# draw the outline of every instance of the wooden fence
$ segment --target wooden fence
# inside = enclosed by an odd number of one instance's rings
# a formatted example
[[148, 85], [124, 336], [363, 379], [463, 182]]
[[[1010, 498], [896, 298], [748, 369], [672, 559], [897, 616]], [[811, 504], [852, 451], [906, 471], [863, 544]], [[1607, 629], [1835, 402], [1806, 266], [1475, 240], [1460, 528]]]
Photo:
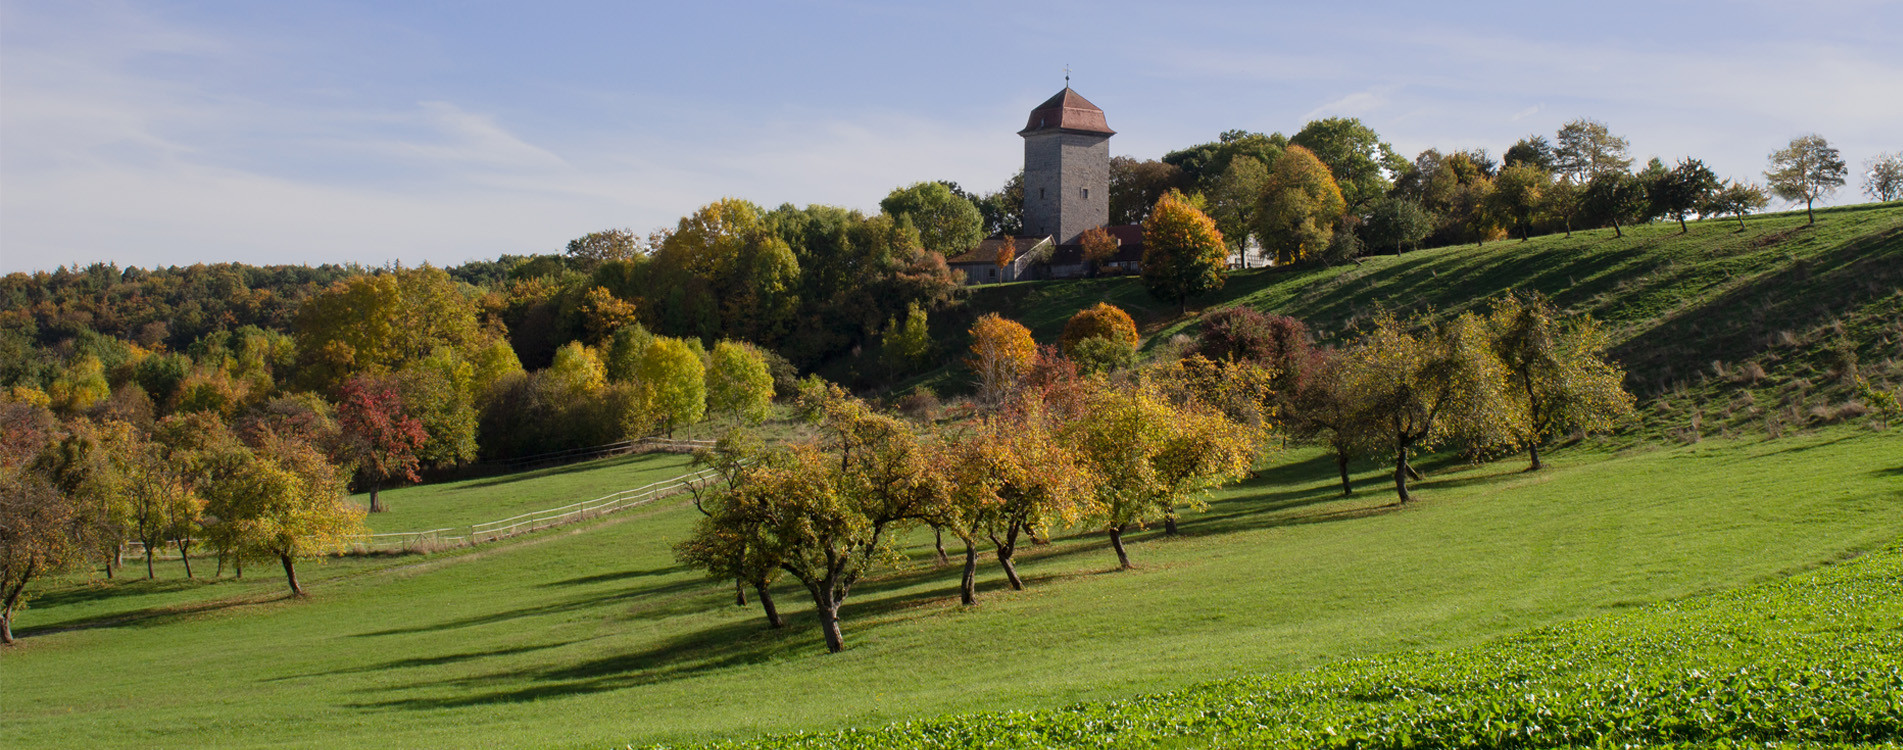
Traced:
[[[502, 520], [422, 531], [377, 533], [352, 537], [347, 543], [347, 554], [366, 554], [383, 552], [428, 551], [449, 547], [493, 542], [534, 531], [572, 523], [647, 504], [688, 490], [696, 484], [712, 481], [719, 476], [712, 468], [609, 494], [594, 499], [522, 514]], [[134, 541], [123, 544], [122, 556], [129, 558], [143, 558], [144, 544]], [[177, 540], [167, 544], [155, 559], [177, 559]]]

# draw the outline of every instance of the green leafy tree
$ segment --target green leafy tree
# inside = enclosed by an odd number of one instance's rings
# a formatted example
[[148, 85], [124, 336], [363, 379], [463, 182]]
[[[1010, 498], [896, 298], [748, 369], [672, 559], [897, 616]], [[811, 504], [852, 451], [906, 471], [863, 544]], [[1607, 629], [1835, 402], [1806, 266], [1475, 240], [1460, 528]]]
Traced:
[[1569, 177], [1563, 177], [1548, 184], [1543, 194], [1539, 211], [1548, 216], [1562, 221], [1567, 238], [1571, 236], [1573, 222], [1580, 212], [1586, 187]]
[[709, 356], [709, 363], [705, 373], [707, 410], [728, 415], [736, 421], [757, 424], [764, 421], [769, 415], [775, 386], [764, 356], [758, 349], [744, 343], [724, 340], [716, 343]]
[[1553, 165], [1556, 171], [1572, 178], [1576, 184], [1588, 184], [1600, 175], [1627, 171], [1632, 161], [1627, 155], [1628, 140], [1612, 134], [1603, 122], [1582, 118], [1565, 123], [1558, 132], [1553, 146]]
[[1312, 121], [1288, 141], [1291, 146], [1299, 146], [1309, 151], [1327, 167], [1337, 184], [1348, 213], [1361, 215], [1386, 193], [1391, 186], [1386, 173], [1390, 169], [1397, 171], [1407, 162], [1394, 154], [1390, 145], [1381, 141], [1376, 133], [1356, 118], [1335, 117]]
[[1674, 217], [1681, 225], [1681, 233], [1687, 232], [1686, 215], [1703, 210], [1711, 204], [1713, 196], [1720, 190], [1721, 184], [1716, 175], [1699, 160], [1695, 159], [1682, 160], [1669, 172], [1665, 174], [1649, 187], [1648, 195], [1653, 204], [1653, 213]]
[[1575, 431], [1586, 432], [1609, 430], [1619, 419], [1633, 412], [1633, 397], [1623, 389], [1624, 372], [1604, 359], [1610, 341], [1600, 325], [1588, 315], [1566, 321], [1542, 296], [1520, 297], [1511, 293], [1495, 301], [1486, 317], [1494, 350], [1504, 367], [1508, 385], [1503, 395], [1520, 413], [1517, 419], [1506, 420], [1514, 441], [1528, 449], [1531, 472], [1542, 468], [1538, 448], [1553, 435]]
[[1220, 289], [1223, 285], [1227, 250], [1221, 233], [1210, 218], [1179, 193], [1171, 192], [1160, 199], [1143, 224], [1145, 245], [1141, 266], [1143, 279], [1152, 296], [1166, 302], [1176, 302], [1185, 313], [1189, 299]]
[[1729, 182], [1711, 195], [1706, 205], [1700, 209], [1701, 213], [1720, 216], [1731, 215], [1737, 218], [1740, 232], [1745, 229], [1744, 216], [1755, 211], [1760, 210], [1768, 203], [1768, 198], [1762, 188], [1754, 184], [1741, 182]]
[[1265, 250], [1273, 254], [1277, 265], [1290, 265], [1320, 254], [1329, 244], [1337, 221], [1344, 215], [1347, 205], [1327, 166], [1306, 148], [1291, 145], [1276, 163], [1265, 188], [1258, 211], [1256, 232]]
[[630, 260], [643, 255], [646, 251], [642, 238], [630, 229], [622, 228], [594, 232], [568, 242], [566, 252], [569, 257], [593, 264], [614, 260]]
[[1397, 257], [1409, 246], [1418, 247], [1420, 242], [1433, 232], [1435, 224], [1435, 217], [1416, 200], [1398, 196], [1392, 196], [1375, 203], [1363, 228], [1369, 244], [1379, 247], [1392, 247]]
[[1139, 160], [1125, 156], [1117, 156], [1110, 159], [1108, 197], [1111, 225], [1126, 225], [1142, 223], [1158, 200], [1170, 191], [1190, 185], [1193, 181], [1179, 166], [1155, 160]]
[[1349, 364], [1338, 351], [1328, 348], [1310, 349], [1300, 369], [1300, 376], [1286, 401], [1288, 405], [1287, 422], [1293, 437], [1322, 445], [1330, 450], [1337, 466], [1343, 496], [1354, 493], [1348, 463], [1379, 442], [1381, 425], [1363, 414], [1351, 388]]
[[1227, 243], [1229, 252], [1241, 259], [1246, 267], [1246, 250], [1256, 224], [1256, 215], [1269, 179], [1269, 169], [1261, 160], [1245, 155], [1231, 160], [1228, 166], [1217, 178], [1208, 190], [1209, 214]]
[[1549, 174], [1555, 171], [1556, 163], [1556, 155], [1552, 145], [1544, 136], [1535, 134], [1521, 139], [1506, 150], [1502, 157], [1502, 167], [1511, 167], [1524, 164]]
[[895, 317], [888, 320], [882, 348], [884, 357], [896, 373], [909, 373], [928, 366], [935, 347], [928, 327], [928, 314], [924, 307], [915, 302], [910, 304], [903, 322]]
[[1868, 197], [1881, 202], [1888, 202], [1903, 199], [1903, 153], [1889, 152], [1880, 153], [1865, 164], [1863, 179], [1863, 191]]
[[1794, 138], [1786, 148], [1773, 152], [1770, 158], [1770, 169], [1764, 173], [1771, 191], [1779, 197], [1790, 201], [1805, 200], [1808, 223], [1814, 223], [1813, 205], [1815, 200], [1829, 195], [1844, 184], [1848, 169], [1836, 148], [1830, 146], [1821, 135], [1810, 134]]
[[1613, 226], [1617, 236], [1623, 237], [1622, 225], [1642, 220], [1649, 204], [1646, 182], [1639, 177], [1623, 170], [1596, 175], [1586, 188], [1582, 197], [1582, 212], [1594, 223]]
[[400, 371], [396, 379], [406, 409], [422, 426], [429, 439], [417, 452], [418, 459], [424, 464], [441, 467], [461, 464], [473, 460], [477, 454], [477, 413], [476, 368], [450, 347], [439, 347], [428, 356], [413, 362]]
[[704, 417], [707, 406], [706, 375], [698, 342], [657, 335], [650, 343], [640, 362], [637, 379], [647, 413], [659, 422], [661, 429], [670, 436], [676, 428], [698, 423]]
[[920, 239], [926, 249], [948, 257], [962, 253], [976, 246], [984, 237], [984, 220], [977, 207], [969, 200], [953, 192], [949, 186], [941, 182], [922, 182], [894, 190], [880, 203], [881, 211], [895, 219], [908, 218], [919, 231]]
[[342, 474], [312, 445], [266, 432], [259, 436], [257, 447], [228, 459], [227, 468], [210, 481], [206, 493], [210, 511], [225, 526], [238, 555], [245, 558], [277, 560], [282, 565], [291, 594], [299, 598], [306, 594], [297, 577], [296, 561], [341, 549], [352, 538], [368, 532], [363, 525], [363, 509], [349, 502]]

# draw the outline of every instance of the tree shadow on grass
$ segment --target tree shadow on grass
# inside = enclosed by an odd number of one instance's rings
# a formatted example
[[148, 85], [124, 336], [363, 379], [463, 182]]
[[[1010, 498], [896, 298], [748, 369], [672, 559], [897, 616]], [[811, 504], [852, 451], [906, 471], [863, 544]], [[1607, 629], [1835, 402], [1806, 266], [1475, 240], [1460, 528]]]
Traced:
[[469, 481], [452, 488], [444, 488], [448, 491], [455, 491], [495, 487], [522, 481], [621, 467], [655, 454], [632, 454], [608, 459], [584, 461], [552, 467], [531, 470], [484, 479]]
[[700, 590], [706, 586], [706, 582], [699, 579], [687, 578], [675, 582], [647, 588], [618, 589], [564, 600], [417, 625], [379, 630], [353, 634], [349, 637], [360, 638], [415, 634], [494, 624], [523, 618], [544, 616], [612, 606], [620, 602], [655, 596], [665, 597]]
[[684, 566], [678, 565], [669, 567], [646, 570], [629, 570], [585, 576], [536, 584], [540, 588], [548, 588], [595, 584], [630, 580], [640, 578], [669, 575], [683, 573], [687, 570]]
[[358, 674], [408, 668], [443, 666], [494, 657], [531, 653], [570, 645], [578, 641], [563, 641], [536, 645], [494, 648], [487, 650], [463, 652], [431, 657], [416, 657], [330, 670], [270, 678], [264, 681], [271, 682], [347, 674]]
[[175, 622], [206, 613], [244, 608], [296, 599], [287, 592], [282, 594], [223, 599], [185, 604], [145, 608], [126, 612], [110, 613], [67, 621], [58, 624], [15, 628], [16, 636], [29, 637], [72, 631], [128, 627], [155, 627]]

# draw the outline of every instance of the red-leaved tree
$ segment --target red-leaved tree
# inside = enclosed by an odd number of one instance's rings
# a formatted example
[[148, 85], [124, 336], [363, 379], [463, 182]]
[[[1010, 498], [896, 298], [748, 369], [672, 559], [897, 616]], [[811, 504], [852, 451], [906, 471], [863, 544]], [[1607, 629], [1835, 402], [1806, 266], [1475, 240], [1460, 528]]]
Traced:
[[379, 499], [379, 492], [384, 483], [395, 476], [416, 482], [419, 462], [416, 452], [426, 443], [428, 436], [421, 422], [406, 413], [400, 393], [393, 381], [358, 374], [341, 387], [337, 415], [341, 436], [341, 452], [344, 463], [355, 466], [370, 488], [370, 512], [381, 512], [385, 510]]

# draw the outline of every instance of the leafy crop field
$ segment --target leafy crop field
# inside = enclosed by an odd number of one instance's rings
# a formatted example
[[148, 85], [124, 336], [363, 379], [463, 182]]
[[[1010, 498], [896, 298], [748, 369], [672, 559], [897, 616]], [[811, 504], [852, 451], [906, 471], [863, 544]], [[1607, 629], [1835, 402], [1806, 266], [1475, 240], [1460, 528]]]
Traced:
[[[1893, 658], [1895, 595], [1874, 590], [1869, 575], [1895, 577], [1895, 552], [1740, 594], [1715, 593], [1879, 550], [1903, 535], [1903, 432], [1838, 427], [1779, 439], [1710, 439], [1694, 446], [1558, 450], [1551, 471], [1526, 476], [1515, 458], [1478, 466], [1430, 462], [1418, 504], [1396, 508], [1370, 465], [1357, 496], [1337, 497], [1329, 461], [1304, 449], [1277, 455], [1258, 479], [1229, 489], [1170, 540], [1148, 531], [1130, 548], [1139, 570], [1120, 574], [1102, 536], [1082, 531], [1020, 554], [1029, 589], [1010, 593], [986, 565], [977, 607], [956, 606], [956, 569], [931, 566], [927, 536], [912, 538], [913, 566], [863, 586], [845, 606], [848, 651], [828, 657], [801, 593], [784, 583], [776, 590], [792, 621], [787, 631], [766, 630], [756, 608], [733, 607], [731, 588], [675, 564], [670, 549], [697, 517], [684, 503], [632, 512], [495, 546], [417, 557], [341, 560], [310, 568], [308, 601], [283, 600], [280, 580], [252, 570], [244, 581], [73, 584], [44, 598], [18, 620], [23, 644], [0, 655], [7, 688], [0, 715], [9, 746], [603, 746], [696, 742], [864, 726], [896, 747], [959, 734], [1017, 744], [1015, 730], [1088, 746], [1109, 726], [1133, 745], [1176, 735], [1181, 747], [1249, 732], [1267, 717], [1292, 716], [1279, 738], [1307, 745], [1303, 731], [1386, 738], [1506, 730], [1507, 723], [1465, 724], [1472, 715], [1517, 720], [1550, 708], [1578, 728], [1600, 705], [1662, 705], [1661, 723], [1719, 702], [1720, 691], [1801, 679], [1825, 692], [1881, 688]], [[1634, 737], [1700, 737], [1704, 729], [1634, 729]], [[1766, 687], [1767, 712], [1779, 722], [1791, 700]], [[1819, 710], [1859, 709], [1860, 693], [1845, 692]], [[1652, 699], [1696, 687], [1681, 706]], [[1741, 674], [1748, 662], [1779, 659], [1784, 665]], [[834, 739], [858, 747], [866, 734]]]

